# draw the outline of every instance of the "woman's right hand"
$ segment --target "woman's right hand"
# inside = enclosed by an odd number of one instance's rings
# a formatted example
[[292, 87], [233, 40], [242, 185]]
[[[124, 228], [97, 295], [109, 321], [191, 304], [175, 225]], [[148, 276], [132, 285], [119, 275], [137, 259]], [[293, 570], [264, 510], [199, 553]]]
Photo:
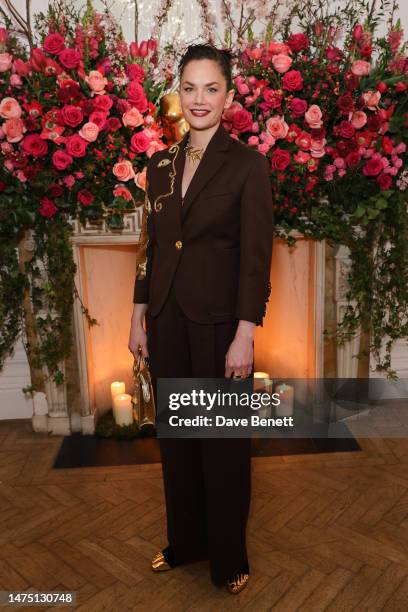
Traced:
[[139, 348], [140, 346], [144, 359], [149, 357], [147, 346], [147, 335], [142, 323], [143, 317], [147, 308], [147, 306], [140, 304], [135, 304], [134, 311], [132, 316], [128, 347], [133, 354], [135, 358], [138, 356]]

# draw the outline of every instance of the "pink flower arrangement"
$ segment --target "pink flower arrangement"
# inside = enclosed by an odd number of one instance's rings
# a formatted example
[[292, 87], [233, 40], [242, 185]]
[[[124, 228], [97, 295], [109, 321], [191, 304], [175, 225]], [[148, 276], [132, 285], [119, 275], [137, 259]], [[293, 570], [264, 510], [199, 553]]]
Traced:
[[156, 41], [127, 47], [122, 38], [107, 38], [102, 15], [93, 12], [86, 27], [76, 23], [74, 38], [56, 24], [49, 22], [50, 31], [45, 34], [41, 48], [34, 48], [28, 60], [14, 55], [13, 49], [5, 48], [9, 36], [4, 32], [5, 41], [0, 49], [0, 72], [2, 76], [0, 87], [0, 154], [5, 168], [20, 182], [30, 186], [39, 215], [50, 219], [62, 212], [82, 216], [93, 215], [92, 210], [107, 206], [110, 210], [132, 208], [134, 202], [142, 200], [145, 184], [142, 171], [148, 158], [157, 150], [164, 148], [161, 127], [155, 118], [157, 110], [156, 104], [149, 100], [149, 92], [145, 88], [145, 79], [150, 67], [144, 67], [145, 57], [149, 64], [155, 61]]

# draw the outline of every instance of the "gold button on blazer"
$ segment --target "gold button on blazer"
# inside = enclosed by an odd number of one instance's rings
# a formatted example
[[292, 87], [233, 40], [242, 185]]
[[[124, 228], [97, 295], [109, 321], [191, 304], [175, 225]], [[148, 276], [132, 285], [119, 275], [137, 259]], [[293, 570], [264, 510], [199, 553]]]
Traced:
[[146, 187], [141, 242], [139, 250], [133, 301], [148, 304], [148, 313], [157, 316], [166, 300], [172, 282], [174, 281], [177, 298], [184, 313], [193, 321], [204, 323], [242, 319], [261, 325], [271, 288], [269, 283], [273, 236], [273, 206], [268, 161], [262, 154], [231, 137], [221, 123], [207, 146], [182, 202], [181, 187], [188, 134], [167, 149], [155, 152], [147, 164]]

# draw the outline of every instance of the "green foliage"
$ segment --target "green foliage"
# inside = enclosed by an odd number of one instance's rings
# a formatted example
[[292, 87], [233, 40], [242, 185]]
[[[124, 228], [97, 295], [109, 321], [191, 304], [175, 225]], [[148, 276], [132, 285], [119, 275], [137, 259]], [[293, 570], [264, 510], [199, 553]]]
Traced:
[[110, 410], [99, 417], [99, 418], [95, 427], [95, 436], [102, 438], [130, 439], [141, 438], [156, 437], [156, 428], [152, 425], [147, 425], [140, 428], [136, 422], [133, 422], [132, 425], [122, 426], [117, 425], [113, 416], [112, 410]]

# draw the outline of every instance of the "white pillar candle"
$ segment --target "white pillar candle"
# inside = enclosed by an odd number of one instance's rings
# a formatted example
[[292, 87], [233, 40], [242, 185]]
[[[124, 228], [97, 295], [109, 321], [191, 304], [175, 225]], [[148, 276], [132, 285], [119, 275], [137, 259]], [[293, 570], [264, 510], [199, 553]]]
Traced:
[[117, 395], [121, 394], [125, 394], [125, 383], [123, 382], [115, 381], [111, 383], [111, 404], [113, 409], [114, 401], [114, 397]]
[[133, 422], [133, 413], [131, 399], [131, 395], [127, 394], [119, 394], [114, 396], [113, 401], [113, 413], [115, 421], [117, 425], [131, 425]]
[[284, 383], [276, 386], [275, 391], [279, 396], [280, 404], [275, 406], [275, 413], [276, 417], [292, 416], [294, 409], [294, 387]]

